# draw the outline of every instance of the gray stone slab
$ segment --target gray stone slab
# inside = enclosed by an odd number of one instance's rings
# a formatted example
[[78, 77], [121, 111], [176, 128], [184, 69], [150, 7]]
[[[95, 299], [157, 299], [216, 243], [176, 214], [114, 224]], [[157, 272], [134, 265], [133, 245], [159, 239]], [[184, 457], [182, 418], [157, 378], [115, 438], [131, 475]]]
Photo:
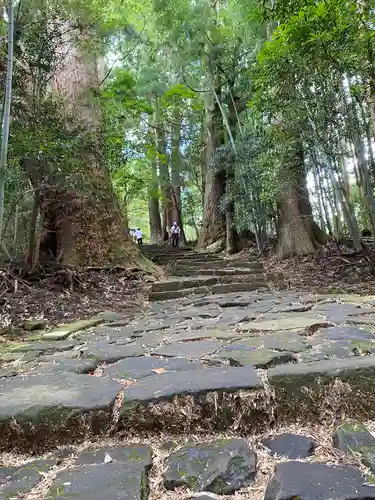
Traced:
[[165, 359], [160, 357], [148, 356], [141, 356], [143, 357], [126, 358], [116, 363], [104, 368], [104, 375], [108, 376], [115, 379], [132, 379], [136, 380], [155, 375], [154, 369], [163, 369], [166, 371], [183, 371], [196, 370], [204, 367], [202, 364], [182, 358], [171, 358]]
[[305, 386], [320, 387], [325, 383], [330, 383], [333, 379], [338, 378], [343, 381], [347, 381], [365, 390], [370, 390], [374, 384], [375, 378], [375, 356], [355, 356], [347, 359], [336, 359], [320, 361], [309, 363], [302, 363], [282, 365], [269, 369], [267, 373], [269, 383], [276, 388], [280, 388], [286, 391], [291, 390], [295, 391]]
[[13, 352], [31, 352], [36, 351], [40, 353], [50, 353], [64, 351], [69, 351], [80, 344], [75, 340], [63, 340], [61, 341], [53, 341], [49, 342], [39, 341], [27, 342], [18, 346]]
[[147, 499], [148, 485], [147, 475], [148, 471], [145, 467], [140, 467], [130, 463], [115, 462], [93, 466], [81, 466], [65, 470], [58, 474], [44, 500], [70, 500], [74, 499], [85, 500], [143, 500]]
[[48, 374], [67, 373], [67, 372], [79, 374], [85, 374], [90, 373], [94, 371], [97, 365], [96, 361], [80, 359], [58, 358], [51, 356], [50, 357], [46, 356], [43, 360], [45, 363], [40, 364], [33, 369], [33, 373], [41, 374], [42, 373], [46, 375]]
[[6, 500], [16, 498], [23, 498], [26, 493], [36, 486], [44, 477], [43, 473], [45, 473], [56, 464], [56, 460], [35, 460], [16, 469], [3, 488], [0, 487], [0, 498]]
[[258, 368], [267, 368], [285, 363], [296, 362], [296, 358], [292, 353], [283, 351], [274, 351], [270, 349], [255, 349], [251, 351], [247, 350], [235, 350], [219, 352], [216, 356], [221, 359], [225, 359], [229, 360], [232, 366], [241, 366], [252, 365]]
[[174, 395], [201, 394], [212, 391], [219, 391], [234, 392], [241, 389], [252, 390], [258, 390], [263, 388], [263, 384], [254, 367], [247, 366], [245, 367], [232, 367], [208, 368], [196, 371], [191, 371], [188, 375], [184, 372], [170, 372], [164, 373], [138, 381], [126, 390], [124, 403], [125, 409], [134, 402], [139, 402], [146, 403], [151, 401], [166, 400], [172, 399]]
[[298, 303], [300, 304], [292, 304], [288, 305], [282, 304], [278, 306], [276, 306], [270, 311], [275, 314], [290, 313], [296, 313], [310, 311], [312, 307], [312, 304], [302, 304]]
[[[124, 344], [127, 343], [131, 343], [133, 340], [131, 336], [132, 332], [123, 328], [112, 327], [108, 325], [100, 328], [95, 328], [91, 333], [92, 336], [91, 339], [98, 338], [102, 338], [103, 341], [108, 340], [115, 338], [118, 339], [122, 339]], [[90, 337], [87, 337], [87, 340], [90, 341]]]
[[313, 455], [317, 444], [314, 440], [309, 437], [301, 435], [284, 433], [262, 441], [262, 445], [269, 449], [271, 454], [286, 457], [290, 459], [300, 459], [307, 458], [312, 455]]
[[154, 283], [152, 286], [152, 292], [177, 292], [179, 291], [197, 287], [206, 286], [216, 285], [219, 281], [217, 277], [205, 276], [197, 276], [190, 278], [191, 277], [183, 278], [170, 278], [166, 280], [159, 283]]
[[[4, 368], [0, 369], [0, 378], [7, 378], [16, 376], [23, 371], [18, 368], [20, 367], [16, 367], [11, 366]], [[24, 365], [22, 366], [26, 366], [28, 365]]]
[[315, 339], [320, 340], [343, 341], [350, 339], [361, 340], [375, 340], [375, 335], [365, 330], [349, 326], [335, 326], [335, 327], [322, 328], [319, 332], [311, 337], [311, 340]]
[[366, 480], [361, 474], [359, 470], [350, 466], [340, 466], [328, 465], [320, 463], [311, 463], [295, 461], [288, 461], [290, 462], [278, 463], [276, 466], [274, 475], [268, 484], [265, 494], [264, 500], [293, 500], [295, 499], [304, 500], [370, 500], [375, 499], [375, 487], [364, 486]]
[[301, 313], [287, 314], [283, 317], [276, 315], [268, 315], [266, 319], [261, 319], [243, 324], [239, 327], [243, 331], [255, 331], [274, 332], [286, 330], [318, 329], [319, 327], [332, 326], [332, 322], [327, 321], [323, 318], [319, 318], [318, 315], [314, 316], [310, 311], [305, 313]]
[[100, 378], [87, 375], [79, 375], [68, 373], [52, 375], [37, 375], [24, 378], [16, 377], [0, 380], [0, 422], [6, 422], [13, 418], [20, 422], [36, 422], [42, 419], [49, 421], [59, 420], [69, 414], [82, 413], [92, 410], [102, 410], [109, 409], [122, 387], [113, 380]]
[[253, 315], [248, 314], [244, 314], [241, 310], [243, 308], [238, 308], [236, 312], [231, 311], [229, 314], [225, 308], [224, 311], [218, 318], [216, 318], [214, 323], [216, 328], [222, 328], [233, 327], [238, 324], [249, 321], [258, 317], [257, 313]]
[[206, 339], [233, 340], [241, 340], [242, 336], [241, 334], [237, 333], [233, 330], [231, 330], [208, 328], [210, 329], [185, 330], [180, 333], [174, 333], [166, 340], [166, 344], [177, 342], [182, 342], [195, 340], [202, 339]]
[[374, 326], [375, 324], [375, 315], [372, 314], [367, 316], [363, 315], [364, 316], [350, 317], [348, 318], [347, 323], [361, 325], [367, 325]]
[[178, 330], [182, 331], [182, 329], [194, 330], [203, 329], [208, 329], [217, 328], [220, 323], [220, 319], [216, 318], [210, 318], [206, 319], [200, 318], [190, 320], [186, 320], [173, 329], [169, 330], [169, 332], [177, 331]]
[[89, 465], [99, 465], [105, 463], [105, 458], [107, 454], [111, 457], [112, 462], [117, 462], [125, 464], [129, 464], [141, 467], [151, 467], [152, 463], [152, 450], [147, 444], [136, 443], [138, 444], [108, 446], [88, 449], [80, 453], [74, 462], [74, 466]]
[[187, 309], [183, 310], [179, 313], [180, 318], [190, 319], [197, 318], [214, 318], [221, 314], [221, 308], [214, 305], [210, 307], [194, 307]]
[[298, 354], [298, 358], [300, 362], [308, 362], [319, 361], [338, 358], [339, 359], [343, 359], [351, 357], [355, 355], [353, 351], [353, 347], [350, 345], [342, 344], [339, 342], [334, 342], [329, 345], [323, 345], [314, 347], [310, 350], [302, 352]]
[[242, 293], [243, 294], [233, 293], [229, 293], [224, 295], [216, 294], [216, 296], [211, 296], [200, 298], [194, 300], [194, 305], [200, 307], [215, 304], [221, 307], [245, 307], [257, 301], [258, 297], [256, 294]]
[[161, 347], [154, 351], [153, 353], [161, 356], [174, 357], [180, 357], [198, 359], [214, 353], [220, 349], [223, 345], [220, 341], [212, 340], [200, 340], [202, 341], [181, 342], [177, 342]]
[[189, 444], [169, 456], [166, 461], [166, 469], [164, 473], [164, 485], [169, 490], [173, 490], [181, 486], [187, 486], [193, 491], [209, 491], [220, 494], [231, 494], [253, 482], [256, 471], [256, 456], [243, 439], [224, 439], [212, 443], [196, 444]]
[[147, 319], [143, 318], [142, 319], [133, 321], [126, 330], [126, 337], [130, 334], [142, 333], [149, 332], [156, 330], [162, 330], [174, 327], [181, 322], [181, 318], [178, 316], [168, 316], [170, 315], [158, 318], [151, 318]]
[[333, 436], [333, 442], [335, 446], [343, 452], [361, 459], [364, 464], [371, 469], [373, 473], [375, 470], [375, 438], [368, 430], [365, 425], [361, 422], [353, 420], [348, 420], [341, 423], [335, 430]]
[[17, 472], [18, 468], [9, 466], [9, 467], [4, 466], [0, 466], [0, 486], [10, 481], [13, 475]]
[[103, 342], [100, 342], [95, 344], [90, 344], [82, 349], [82, 359], [88, 359], [95, 360], [98, 362], [102, 362], [113, 363], [127, 357], [139, 356], [148, 353], [147, 349], [142, 348], [141, 344], [128, 344], [124, 346], [119, 346], [115, 344], [111, 344]]
[[271, 349], [279, 351], [285, 351], [297, 353], [310, 348], [310, 346], [307, 339], [293, 332], [277, 332], [273, 333], [267, 333], [263, 335], [253, 336], [250, 337], [237, 342], [234, 342], [222, 349], [222, 351], [226, 352], [242, 350], [245, 351], [247, 350], [252, 351], [256, 348], [262, 348]]
[[358, 306], [353, 305], [349, 304], [331, 303], [327, 303], [325, 304], [320, 304], [314, 307], [313, 311], [316, 313], [322, 314], [327, 320], [337, 324], [341, 324], [345, 322], [350, 316], [350, 315], [358, 313]]
[[[35, 362], [37, 362], [40, 357], [43, 353], [44, 352], [38, 351], [28, 351], [30, 352], [26, 352], [17, 360], [16, 360], [18, 365], [24, 365], [29, 364]], [[64, 353], [70, 353], [70, 351], [61, 351]]]
[[[139, 349], [141, 353], [144, 353], [151, 350], [156, 348], [169, 339], [173, 334], [173, 332], [168, 330], [163, 330], [158, 332], [156, 331], [150, 332], [142, 335], [142, 336], [132, 339], [131, 347], [134, 352]], [[122, 339], [118, 339], [114, 338], [114, 344], [118, 346], [127, 345], [129, 344], [126, 341], [124, 344]], [[167, 331], [170, 334], [166, 334]]]
[[346, 453], [361, 452], [361, 449], [370, 447], [375, 448], [375, 439], [363, 423], [356, 421], [343, 421], [335, 430], [333, 436], [334, 445], [342, 451]]
[[349, 312], [349, 317], [356, 317], [360, 316], [367, 315], [375, 314], [375, 309], [374, 307], [368, 308], [370, 307], [363, 307], [363, 306], [354, 311], [353, 310], [350, 314]]
[[67, 324], [62, 324], [55, 328], [44, 334], [42, 338], [45, 340], [61, 341], [78, 332], [95, 326], [105, 321], [101, 318], [93, 317], [92, 318], [75, 321], [71, 323]]
[[256, 302], [244, 307], [239, 308], [235, 308], [229, 307], [224, 309], [225, 313], [231, 313], [237, 310], [238, 313], [239, 309], [243, 315], [248, 317], [248, 321], [255, 319], [261, 315], [265, 314], [272, 310], [275, 306], [276, 308], [275, 302], [279, 302], [274, 300], [264, 300]]

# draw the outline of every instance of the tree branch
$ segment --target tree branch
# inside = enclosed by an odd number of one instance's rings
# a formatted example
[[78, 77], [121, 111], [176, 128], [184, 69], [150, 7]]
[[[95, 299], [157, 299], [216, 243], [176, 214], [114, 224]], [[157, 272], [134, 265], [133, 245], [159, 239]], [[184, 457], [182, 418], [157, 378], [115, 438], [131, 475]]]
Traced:
[[212, 91], [209, 89], [199, 89], [199, 90], [194, 88], [190, 85], [187, 83], [186, 78], [184, 72], [182, 72], [182, 76], [184, 83], [188, 88], [194, 92], [199, 93], [209, 93]]
[[[100, 83], [99, 82], [99, 87], [103, 84], [105, 80], [109, 77], [114, 68], [117, 63], [117, 62], [121, 62], [125, 60], [135, 49], [139, 44], [141, 40], [140, 38], [139, 38], [130, 50], [122, 57], [120, 58], [116, 58], [115, 60]], [[139, 37], [141, 37], [142, 34], [145, 29], [145, 23], [144, 25], [140, 33], [139, 32]]]

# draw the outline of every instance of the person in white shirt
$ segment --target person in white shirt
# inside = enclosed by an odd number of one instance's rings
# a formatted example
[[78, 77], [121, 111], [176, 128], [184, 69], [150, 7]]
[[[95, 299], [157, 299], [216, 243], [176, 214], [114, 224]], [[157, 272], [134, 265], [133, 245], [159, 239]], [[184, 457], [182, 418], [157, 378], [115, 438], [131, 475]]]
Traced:
[[141, 228], [137, 228], [135, 231], [135, 236], [137, 240], [138, 245], [142, 245], [143, 241], [142, 242], [143, 236], [143, 234], [141, 230], [139, 229]]
[[171, 227], [170, 232], [171, 241], [172, 247], [176, 247], [177, 248], [178, 246], [180, 234], [180, 229], [176, 221], [174, 221]]

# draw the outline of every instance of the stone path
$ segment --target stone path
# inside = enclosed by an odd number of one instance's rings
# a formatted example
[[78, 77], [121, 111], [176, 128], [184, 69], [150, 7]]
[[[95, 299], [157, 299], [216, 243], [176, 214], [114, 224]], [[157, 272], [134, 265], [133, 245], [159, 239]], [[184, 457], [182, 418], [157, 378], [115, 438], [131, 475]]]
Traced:
[[[27, 343], [11, 343], [0, 348], [0, 450], [6, 454], [0, 472], [0, 499], [126, 499], [187, 498], [205, 491], [199, 498], [230, 498], [236, 492], [246, 498], [272, 500], [313, 499], [362, 500], [375, 498], [372, 473], [375, 468], [375, 438], [360, 421], [375, 418], [375, 297], [341, 296], [317, 296], [272, 290], [277, 277], [266, 276], [260, 263], [243, 260], [228, 261], [218, 257], [177, 250], [148, 247], [146, 252], [161, 264], [169, 266], [169, 278], [151, 285], [149, 304], [131, 319], [107, 312], [83, 322], [36, 335]], [[319, 452], [328, 444], [313, 439], [304, 429], [335, 422], [336, 428], [329, 440], [329, 454]], [[37, 459], [15, 463], [9, 451], [36, 453]], [[285, 432], [262, 438], [273, 428], [297, 424], [296, 433]], [[274, 465], [264, 473], [264, 449]], [[96, 443], [83, 448], [78, 444], [89, 439]], [[360, 419], [356, 422], [340, 421], [347, 416]]]

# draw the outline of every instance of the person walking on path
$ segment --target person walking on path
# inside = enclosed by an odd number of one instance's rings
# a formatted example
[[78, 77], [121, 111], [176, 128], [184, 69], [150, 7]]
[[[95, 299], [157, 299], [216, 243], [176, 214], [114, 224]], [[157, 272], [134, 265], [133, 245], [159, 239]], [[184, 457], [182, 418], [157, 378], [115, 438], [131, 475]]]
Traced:
[[135, 231], [135, 235], [138, 245], [142, 245], [143, 243], [143, 234], [139, 227]]
[[180, 231], [180, 229], [176, 221], [174, 221], [171, 227], [170, 231], [171, 237], [171, 241], [172, 247], [173, 247], [177, 248], [179, 243]]

